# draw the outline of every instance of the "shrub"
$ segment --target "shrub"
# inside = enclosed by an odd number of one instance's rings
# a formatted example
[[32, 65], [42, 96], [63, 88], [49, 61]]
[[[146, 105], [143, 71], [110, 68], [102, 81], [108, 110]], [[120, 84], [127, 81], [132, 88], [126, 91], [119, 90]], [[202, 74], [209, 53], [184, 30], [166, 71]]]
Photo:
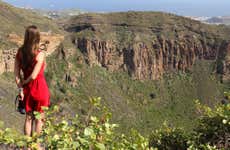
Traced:
[[165, 123], [162, 128], [153, 132], [150, 137], [149, 143], [150, 147], [156, 147], [161, 150], [169, 149], [170, 150], [178, 150], [176, 149], [185, 150], [187, 149], [192, 150], [208, 150], [225, 149], [229, 149], [230, 147], [230, 104], [220, 105], [216, 106], [213, 109], [205, 105], [201, 105], [199, 101], [195, 101], [197, 109], [201, 116], [199, 118], [197, 125], [191, 133], [186, 133], [183, 129], [176, 127], [170, 127]]
[[230, 148], [230, 140], [229, 142], [230, 136], [230, 104], [222, 105], [215, 106], [214, 110], [209, 107], [201, 105], [197, 100], [196, 104], [202, 115], [199, 119], [199, 123], [195, 129], [195, 133], [196, 135], [194, 140], [196, 144], [197, 145], [202, 144], [200, 145], [207, 144], [208, 144], [212, 146], [216, 146], [219, 149], [223, 148], [225, 149]]
[[[223, 105], [219, 105], [212, 109], [209, 107], [202, 105], [196, 100], [196, 106], [201, 114], [198, 125], [192, 133], [186, 133], [182, 128], [174, 127], [170, 127], [165, 122], [162, 128], [153, 132], [150, 136], [150, 141], [135, 130], [131, 129], [131, 132], [129, 136], [114, 132], [118, 125], [110, 123], [110, 119], [111, 115], [106, 108], [100, 106], [100, 98], [90, 98], [91, 105], [87, 114], [83, 119], [76, 115], [73, 117], [60, 117], [60, 110], [58, 106], [54, 106], [48, 110], [44, 108], [46, 112], [46, 118], [42, 133], [38, 135], [35, 134], [31, 137], [24, 136], [9, 128], [3, 129], [2, 123], [0, 123], [0, 148], [7, 147], [11, 149], [29, 147], [33, 149], [37, 149], [37, 143], [42, 143], [43, 147], [53, 150], [59, 149], [98, 150], [103, 150], [107, 149], [114, 150], [153, 150], [154, 148], [161, 150], [206, 150], [229, 149], [230, 147], [229, 141], [230, 137], [230, 104]], [[91, 112], [96, 108], [102, 112], [100, 116], [93, 116]], [[35, 117], [39, 118], [40, 114], [35, 112]]]
[[188, 140], [188, 136], [183, 129], [179, 128], [174, 128], [170, 127], [165, 123], [164, 123], [162, 128], [153, 132], [150, 137], [150, 144], [149, 142], [150, 147], [155, 147], [159, 149], [160, 150], [175, 150], [179, 149], [182, 150], [186, 150], [188, 146], [187, 142]]
[[[79, 119], [78, 114], [74, 117], [70, 118], [62, 118], [58, 117], [59, 107], [55, 106], [49, 110], [46, 108], [43, 109], [46, 111], [46, 118], [42, 133], [39, 135], [35, 134], [31, 137], [24, 136], [16, 132], [11, 129], [6, 129], [0, 128], [0, 143], [11, 148], [16, 148], [29, 147], [33, 149], [37, 149], [37, 143], [41, 143], [45, 148], [53, 150], [64, 149], [70, 149], [87, 150], [85, 149], [94, 150], [103, 150], [107, 149], [116, 150], [136, 150], [134, 149], [143, 150], [149, 150], [154, 148], [148, 148], [148, 140], [139, 134], [137, 131], [133, 130], [131, 132], [131, 136], [126, 136], [123, 134], [115, 134], [114, 130], [118, 125], [109, 123], [111, 114], [107, 112], [107, 109], [103, 108], [104, 113], [98, 117], [90, 115], [94, 107], [100, 108], [100, 98], [94, 98], [90, 99], [92, 106], [89, 111], [88, 115], [83, 119]], [[38, 118], [40, 117], [40, 113], [35, 113], [35, 117]]]

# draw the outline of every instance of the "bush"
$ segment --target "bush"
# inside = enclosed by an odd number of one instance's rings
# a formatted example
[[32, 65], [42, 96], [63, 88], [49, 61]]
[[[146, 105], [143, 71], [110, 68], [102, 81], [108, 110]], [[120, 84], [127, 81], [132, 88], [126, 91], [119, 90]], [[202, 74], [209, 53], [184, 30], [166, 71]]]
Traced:
[[[93, 98], [89, 101], [91, 101], [92, 106], [89, 111], [88, 115], [83, 119], [79, 119], [78, 115], [72, 118], [61, 118], [57, 117], [59, 112], [59, 107], [55, 106], [48, 111], [47, 112], [47, 108], [43, 108], [46, 110], [46, 118], [42, 133], [39, 135], [35, 134], [31, 137], [23, 136], [16, 132], [11, 129], [4, 129], [0, 128], [0, 145], [2, 144], [11, 148], [18, 148], [29, 147], [33, 149], [37, 149], [37, 143], [42, 143], [43, 147], [53, 150], [63, 149], [96, 150], [103, 150], [107, 149], [116, 150], [149, 150], [154, 148], [148, 148], [148, 140], [139, 134], [137, 131], [133, 130], [131, 132], [131, 136], [126, 136], [123, 134], [115, 134], [114, 130], [118, 125], [109, 123], [110, 115], [105, 108], [103, 109], [104, 113], [100, 117], [92, 116], [91, 113], [95, 107], [100, 108], [100, 98]], [[40, 113], [35, 113], [35, 117], [38, 118], [40, 117]]]
[[[45, 107], [46, 113], [46, 118], [42, 133], [39, 135], [34, 134], [32, 137], [21, 135], [17, 132], [9, 128], [3, 129], [2, 123], [0, 123], [0, 146], [9, 147], [10, 149], [28, 147], [35, 149], [37, 148], [37, 143], [42, 143], [43, 147], [53, 150], [60, 149], [97, 150], [103, 150], [107, 149], [114, 150], [153, 150], [154, 148], [161, 150], [206, 150], [229, 149], [230, 147], [229, 141], [230, 137], [230, 104], [216, 106], [213, 110], [209, 107], [202, 105], [196, 100], [196, 103], [198, 110], [201, 115], [199, 119], [199, 123], [193, 132], [188, 134], [183, 129], [176, 127], [169, 127], [165, 122], [162, 128], [153, 132], [150, 136], [150, 140], [149, 140], [136, 131], [132, 129], [129, 136], [114, 132], [118, 125], [109, 123], [111, 115], [107, 110], [107, 109], [100, 106], [100, 98], [90, 98], [91, 105], [86, 116], [82, 119], [77, 115], [69, 118], [65, 117], [61, 118], [60, 115], [59, 107], [55, 106], [48, 110]], [[99, 116], [92, 116], [92, 113], [95, 108], [99, 109], [103, 113]], [[34, 114], [38, 119], [40, 115], [38, 112]]]
[[157, 148], [160, 150], [178, 150], [176, 149], [185, 150], [187, 149], [192, 150], [207, 150], [226, 149], [230, 149], [230, 141], [229, 143], [230, 135], [230, 104], [223, 105], [219, 105], [214, 108], [213, 109], [207, 106], [201, 105], [199, 101], [195, 101], [197, 109], [200, 114], [199, 120], [197, 125], [192, 132], [188, 134], [183, 129], [175, 127], [170, 127], [165, 123], [162, 128], [153, 132], [150, 137], [150, 141], [149, 145]]
[[194, 140], [196, 144], [196, 145], [203, 144], [208, 144], [212, 146], [215, 146], [219, 149], [223, 148], [225, 149], [230, 148], [230, 140], [229, 142], [230, 136], [230, 104], [223, 105], [219, 105], [212, 109], [209, 107], [201, 105], [198, 101], [196, 103], [198, 108], [202, 114], [202, 115], [199, 119], [199, 123], [195, 129], [195, 133], [196, 135]]
[[178, 150], [178, 149], [182, 150], [186, 150], [188, 147], [187, 140], [188, 142], [188, 134], [187, 136], [183, 129], [179, 128], [173, 128], [169, 127], [165, 122], [163, 126], [161, 129], [160, 129], [153, 132], [150, 137], [150, 144], [149, 142], [150, 147], [155, 147], [159, 149], [160, 150]]

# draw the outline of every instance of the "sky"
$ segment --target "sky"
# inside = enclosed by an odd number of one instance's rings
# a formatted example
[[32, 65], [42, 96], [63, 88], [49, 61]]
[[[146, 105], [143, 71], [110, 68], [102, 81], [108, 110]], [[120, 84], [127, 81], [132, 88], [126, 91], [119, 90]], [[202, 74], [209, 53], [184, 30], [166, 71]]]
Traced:
[[25, 7], [29, 7], [41, 9], [55, 10], [66, 9], [74, 8], [84, 10], [84, 11], [101, 12], [127, 11], [131, 10], [142, 11], [161, 11], [175, 13], [179, 15], [188, 16], [230, 16], [230, 0], [2, 0], [7, 2], [16, 6]]

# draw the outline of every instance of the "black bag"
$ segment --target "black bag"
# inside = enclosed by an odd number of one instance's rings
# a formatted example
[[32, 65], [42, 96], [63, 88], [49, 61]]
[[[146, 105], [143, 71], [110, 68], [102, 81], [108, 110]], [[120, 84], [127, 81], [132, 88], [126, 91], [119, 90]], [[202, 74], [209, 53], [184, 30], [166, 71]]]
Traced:
[[25, 108], [24, 101], [20, 100], [20, 95], [17, 95], [15, 99], [15, 108], [19, 113], [24, 115], [26, 112], [25, 113]]

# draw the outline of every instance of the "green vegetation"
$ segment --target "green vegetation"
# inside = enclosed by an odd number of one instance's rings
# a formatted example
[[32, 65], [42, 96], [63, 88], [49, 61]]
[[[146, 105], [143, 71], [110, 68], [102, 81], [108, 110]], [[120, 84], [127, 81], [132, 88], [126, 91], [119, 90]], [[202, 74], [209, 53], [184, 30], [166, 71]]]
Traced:
[[[116, 124], [112, 124], [109, 122], [110, 114], [106, 111], [106, 107], [100, 110], [104, 112], [100, 117], [92, 116], [92, 109], [100, 109], [100, 98], [92, 98], [90, 100], [91, 106], [88, 112], [88, 115], [83, 120], [79, 119], [78, 115], [74, 115], [76, 117], [68, 118], [65, 116], [60, 115], [60, 111], [59, 107], [55, 106], [53, 107], [52, 111], [45, 112], [47, 116], [43, 130], [40, 135], [34, 134], [33, 137], [29, 137], [23, 136], [14, 131], [8, 128], [4, 129], [0, 128], [0, 145], [7, 146], [11, 148], [15, 148], [30, 147], [33, 149], [37, 149], [37, 143], [41, 143], [45, 147], [52, 150], [61, 149], [76, 149], [83, 150], [88, 149], [103, 150], [107, 149], [116, 150], [128, 149], [133, 150], [137, 149], [148, 150], [154, 150], [148, 147], [148, 140], [142, 136], [137, 132], [133, 130], [131, 134], [134, 136], [128, 137], [123, 134], [117, 134], [113, 131], [117, 126]], [[40, 113], [35, 113], [35, 117], [38, 118], [40, 117]], [[46, 110], [48, 108], [43, 108]]]
[[[189, 132], [193, 129], [197, 122], [194, 118], [197, 118], [195, 107], [193, 100], [196, 99], [202, 99], [202, 103], [212, 106], [219, 103], [222, 99], [224, 90], [226, 89], [224, 85], [220, 83], [218, 77], [214, 74], [212, 74], [214, 62], [210, 61], [198, 61], [191, 72], [186, 73], [178, 72], [165, 74], [162, 80], [154, 81], [145, 81], [133, 80], [126, 72], [110, 72], [101, 67], [90, 67], [86, 64], [78, 61], [82, 56], [81, 52], [75, 48], [72, 56], [68, 56], [68, 62], [64, 60], [62, 58], [58, 52], [47, 59], [48, 65], [46, 75], [53, 98], [54, 103], [61, 103], [65, 114], [79, 113], [80, 114], [85, 115], [86, 110], [89, 106], [87, 99], [96, 95], [106, 100], [103, 102], [113, 114], [112, 121], [120, 124], [118, 130], [124, 132], [131, 128], [135, 128], [144, 135], [148, 133], [152, 130], [160, 127], [165, 120], [173, 126], [180, 126], [185, 128]], [[66, 76], [70, 76], [70, 81], [66, 81]], [[68, 63], [73, 67], [68, 68]], [[66, 52], [68, 54], [68, 47]], [[77, 84], [74, 86], [71, 84]]]
[[230, 38], [229, 34], [230, 30], [229, 27], [222, 25], [210, 25], [204, 24], [198, 21], [192, 20], [188, 18], [179, 16], [173, 14], [158, 12], [138, 12], [128, 11], [130, 12], [108, 13], [104, 14], [96, 13], [89, 13], [73, 17], [71, 20], [66, 21], [65, 26], [66, 29], [73, 32], [74, 37], [84, 37], [88, 39], [99, 39], [101, 40], [118, 42], [118, 46], [123, 47], [121, 48], [127, 47], [134, 42], [144, 42], [146, 44], [151, 46], [152, 42], [159, 37], [166, 39], [173, 40], [177, 41], [178, 43], [183, 42], [186, 40], [192, 39], [196, 41], [203, 41], [208, 44], [206, 45], [211, 44], [215, 41], [229, 40]]
[[[224, 105], [219, 105], [212, 109], [209, 107], [200, 104], [199, 101], [196, 101], [197, 108], [200, 113], [199, 122], [196, 129], [191, 133], [186, 132], [182, 129], [177, 127], [170, 127], [165, 124], [161, 129], [153, 131], [149, 139], [142, 136], [136, 130], [131, 130], [131, 134], [128, 136], [118, 133], [114, 130], [117, 126], [117, 124], [111, 124], [109, 120], [111, 115], [108, 111], [106, 107], [101, 107], [100, 103], [101, 99], [99, 98], [91, 98], [90, 103], [91, 105], [85, 117], [81, 119], [78, 115], [68, 117], [61, 114], [60, 106], [55, 106], [48, 111], [45, 107], [46, 115], [45, 124], [40, 135], [35, 134], [31, 137], [22, 136], [13, 130], [8, 128], [4, 129], [1, 124], [0, 131], [0, 145], [12, 148], [18, 148], [29, 147], [33, 149], [37, 149], [37, 143], [42, 143], [42, 146], [49, 149], [76, 149], [83, 150], [88, 149], [103, 150], [107, 149], [116, 150], [150, 150], [157, 149], [162, 150], [167, 149], [194, 150], [198, 149], [203, 150], [209, 150], [226, 149], [230, 147], [228, 140], [230, 132], [230, 104]], [[92, 115], [93, 109], [96, 109], [102, 113], [97, 117]], [[40, 114], [35, 112], [35, 117], [39, 119]]]
[[230, 146], [227, 140], [230, 132], [230, 126], [229, 122], [230, 116], [230, 104], [224, 105], [216, 105], [213, 109], [204, 105], [201, 105], [199, 101], [196, 101], [196, 107], [201, 116], [198, 119], [198, 123], [196, 127], [192, 133], [184, 132], [186, 131], [182, 128], [175, 127], [175, 128], [170, 127], [166, 124], [158, 130], [154, 131], [150, 137], [150, 146], [156, 147], [160, 149], [178, 149], [178, 148], [182, 150], [187, 148], [192, 150], [197, 149], [203, 150], [210, 149], [228, 149]]

